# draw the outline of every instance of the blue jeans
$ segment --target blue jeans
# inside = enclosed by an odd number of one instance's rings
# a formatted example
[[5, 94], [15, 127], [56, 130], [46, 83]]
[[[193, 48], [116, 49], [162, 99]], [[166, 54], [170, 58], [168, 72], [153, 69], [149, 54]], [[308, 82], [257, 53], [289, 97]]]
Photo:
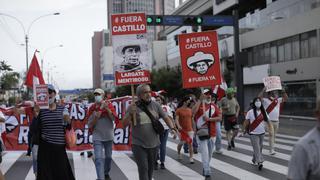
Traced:
[[165, 162], [166, 150], [166, 145], [168, 137], [169, 131], [170, 130], [165, 130], [163, 134], [160, 135], [160, 149], [159, 147], [160, 151], [160, 162], [163, 163]]
[[38, 149], [38, 145], [35, 145], [35, 143], [32, 147], [32, 158], [33, 162], [32, 162], [34, 175], [35, 174], [37, 173], [37, 161]]
[[216, 151], [222, 150], [221, 149], [221, 145], [222, 147], [221, 142], [222, 135], [221, 132], [221, 122], [217, 122], [216, 125], [216, 134], [215, 147]]
[[214, 145], [215, 137], [211, 137], [210, 139], [202, 140], [199, 139], [197, 135], [197, 140], [199, 147], [199, 149], [201, 153], [201, 158], [203, 166], [203, 172], [205, 176], [207, 175], [211, 175], [210, 161], [211, 161], [213, 151], [214, 147]]
[[[113, 142], [112, 140], [110, 141], [94, 141], [93, 143], [95, 158], [95, 165], [96, 169], [97, 177], [98, 180], [103, 180], [105, 179], [105, 175], [108, 175], [110, 171], [111, 167], [112, 155], [112, 146]], [[105, 153], [103, 156], [103, 148]]]

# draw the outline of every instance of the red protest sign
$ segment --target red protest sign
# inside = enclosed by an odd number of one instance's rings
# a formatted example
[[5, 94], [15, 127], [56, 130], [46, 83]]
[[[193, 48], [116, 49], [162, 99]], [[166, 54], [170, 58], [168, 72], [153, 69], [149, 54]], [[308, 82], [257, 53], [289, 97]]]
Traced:
[[221, 84], [220, 62], [219, 55], [217, 37], [217, 33], [214, 31], [206, 31], [208, 32], [203, 32], [184, 34], [179, 35], [179, 45], [181, 58], [182, 74], [183, 84], [183, 88], [189, 88], [200, 87], [211, 86], [215, 84]]
[[48, 109], [49, 107], [49, 99], [48, 86], [46, 85], [41, 85], [37, 84], [36, 86], [35, 84], [35, 95], [34, 99], [37, 105], [39, 105], [40, 109]]
[[111, 15], [112, 35], [119, 35], [138, 34], [143, 34], [147, 32], [146, 29], [146, 17], [144, 13], [129, 13], [127, 14], [113, 14]]

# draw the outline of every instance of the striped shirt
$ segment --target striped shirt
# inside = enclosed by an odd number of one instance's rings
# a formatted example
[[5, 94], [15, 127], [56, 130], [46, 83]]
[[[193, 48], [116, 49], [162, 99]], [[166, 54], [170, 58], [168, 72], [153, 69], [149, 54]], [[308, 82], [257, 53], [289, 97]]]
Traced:
[[39, 117], [40, 122], [41, 126], [41, 139], [49, 143], [64, 145], [65, 143], [65, 124], [63, 119], [63, 115], [64, 107], [62, 106], [57, 105], [55, 110], [43, 109], [40, 110]]

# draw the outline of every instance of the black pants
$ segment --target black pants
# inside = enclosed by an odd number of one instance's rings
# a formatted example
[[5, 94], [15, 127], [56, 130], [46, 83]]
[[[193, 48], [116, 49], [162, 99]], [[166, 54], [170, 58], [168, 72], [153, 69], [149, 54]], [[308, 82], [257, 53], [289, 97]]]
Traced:
[[145, 148], [141, 146], [136, 145], [132, 145], [132, 150], [136, 163], [138, 167], [139, 177], [140, 180], [152, 180], [153, 171], [154, 167], [154, 163], [156, 158], [157, 147], [153, 148]]
[[37, 170], [37, 180], [75, 180], [65, 149], [65, 145], [58, 145], [50, 143], [44, 141], [40, 141], [38, 152], [38, 156], [37, 163], [38, 163]]

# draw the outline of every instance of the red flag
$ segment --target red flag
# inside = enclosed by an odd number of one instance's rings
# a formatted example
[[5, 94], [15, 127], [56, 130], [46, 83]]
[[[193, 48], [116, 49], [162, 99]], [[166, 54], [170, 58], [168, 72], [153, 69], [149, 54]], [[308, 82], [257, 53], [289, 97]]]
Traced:
[[220, 100], [225, 96], [225, 92], [227, 88], [228, 88], [226, 83], [222, 75], [221, 76], [221, 84], [219, 85], [215, 85], [213, 88], [213, 93], [217, 94], [218, 98], [216, 99]]
[[27, 73], [26, 79], [24, 84], [32, 89], [34, 84], [45, 84], [44, 77], [43, 79], [42, 73], [40, 69], [36, 55], [37, 49], [32, 59], [29, 69]]

